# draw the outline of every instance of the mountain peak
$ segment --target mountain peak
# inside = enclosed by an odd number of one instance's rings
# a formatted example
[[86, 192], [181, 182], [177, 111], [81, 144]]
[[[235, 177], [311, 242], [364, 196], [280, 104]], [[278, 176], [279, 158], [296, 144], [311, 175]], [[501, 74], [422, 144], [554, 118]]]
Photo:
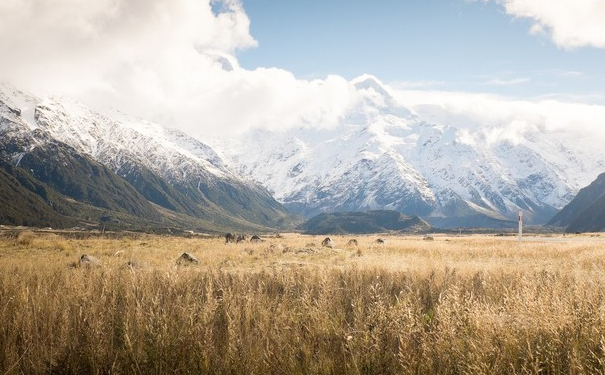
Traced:
[[356, 89], [361, 90], [373, 90], [373, 91], [386, 99], [391, 99], [392, 97], [387, 90], [384, 85], [379, 79], [374, 76], [367, 74], [362, 75], [362, 76], [355, 78], [352, 82]]

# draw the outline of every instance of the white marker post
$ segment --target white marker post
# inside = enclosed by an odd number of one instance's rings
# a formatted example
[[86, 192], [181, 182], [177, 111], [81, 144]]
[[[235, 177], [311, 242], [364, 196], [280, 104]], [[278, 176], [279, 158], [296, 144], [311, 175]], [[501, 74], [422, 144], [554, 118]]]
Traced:
[[519, 241], [521, 244], [522, 240], [522, 213], [520, 210], [519, 215]]

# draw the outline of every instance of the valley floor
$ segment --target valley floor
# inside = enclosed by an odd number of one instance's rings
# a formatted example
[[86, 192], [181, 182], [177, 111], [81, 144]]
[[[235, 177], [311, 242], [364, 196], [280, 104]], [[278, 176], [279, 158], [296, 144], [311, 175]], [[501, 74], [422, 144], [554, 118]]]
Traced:
[[[75, 239], [72, 233], [1, 230], [0, 241], [0, 374], [39, 373], [209, 373], [282, 374], [315, 373], [379, 374], [598, 373], [605, 373], [605, 235], [527, 235], [520, 244], [515, 236], [434, 236], [432, 241], [419, 236], [385, 236], [385, 245], [374, 243], [379, 236], [333, 236], [334, 248], [320, 247], [324, 237], [287, 234], [265, 237], [262, 243], [225, 244], [223, 237], [166, 237], [137, 234], [115, 234]], [[81, 254], [94, 255], [103, 265], [99, 267], [77, 266]], [[198, 264], [180, 266], [176, 260], [186, 251], [199, 259]], [[346, 246], [351, 238], [356, 238], [359, 246]]]

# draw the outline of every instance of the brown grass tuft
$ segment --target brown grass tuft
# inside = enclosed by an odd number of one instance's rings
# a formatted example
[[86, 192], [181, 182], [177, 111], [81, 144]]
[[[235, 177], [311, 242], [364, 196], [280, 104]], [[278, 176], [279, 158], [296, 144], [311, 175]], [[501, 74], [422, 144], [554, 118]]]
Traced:
[[19, 232], [16, 238], [16, 244], [18, 245], [27, 247], [33, 244], [35, 238], [35, 234], [32, 232], [28, 230], [24, 230]]

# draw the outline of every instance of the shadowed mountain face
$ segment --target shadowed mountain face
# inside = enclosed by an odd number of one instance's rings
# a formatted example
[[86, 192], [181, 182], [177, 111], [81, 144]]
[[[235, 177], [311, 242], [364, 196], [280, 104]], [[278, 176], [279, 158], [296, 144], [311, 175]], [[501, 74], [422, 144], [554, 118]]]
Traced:
[[[157, 125], [133, 120], [130, 125], [96, 113], [76, 102], [49, 100], [43, 101], [28, 96], [24, 101], [19, 91], [0, 94], [0, 159], [20, 169], [32, 180], [44, 185], [58, 195], [89, 206], [163, 225], [167, 222], [178, 225], [184, 221], [189, 226], [196, 222], [200, 227], [215, 230], [235, 228], [276, 228], [290, 225], [290, 217], [284, 208], [263, 188], [234, 174], [209, 147], [177, 131], [165, 129]], [[29, 108], [22, 110], [9, 99], [11, 94], [22, 102], [28, 103]]]
[[[56, 192], [80, 202], [89, 204], [93, 206], [122, 212], [148, 219], [159, 219], [159, 214], [151, 204], [128, 183], [104, 166], [85, 155], [79, 153], [69, 146], [62, 143], [53, 141], [45, 134], [40, 131], [35, 131], [30, 139], [21, 138], [25, 143], [20, 156], [18, 166], [31, 174], [36, 180], [46, 184]], [[14, 147], [16, 139], [6, 137], [2, 143], [9, 147]], [[11, 157], [0, 151], [0, 155], [6, 160]]]
[[70, 219], [56, 211], [53, 207], [67, 202], [59, 202], [63, 199], [57, 194], [54, 194], [50, 188], [28, 175], [28, 173], [4, 161], [0, 160], [0, 208], [0, 223], [11, 225], [64, 228], [74, 224], [76, 222]]
[[430, 231], [432, 227], [418, 216], [408, 217], [396, 211], [388, 210], [375, 210], [377, 211], [359, 212], [325, 213], [316, 216], [308, 220], [299, 227], [308, 234], [362, 234], [392, 232], [419, 233]]
[[605, 172], [588, 186], [580, 190], [574, 199], [552, 218], [547, 225], [565, 227], [567, 232], [593, 232], [605, 230]]

